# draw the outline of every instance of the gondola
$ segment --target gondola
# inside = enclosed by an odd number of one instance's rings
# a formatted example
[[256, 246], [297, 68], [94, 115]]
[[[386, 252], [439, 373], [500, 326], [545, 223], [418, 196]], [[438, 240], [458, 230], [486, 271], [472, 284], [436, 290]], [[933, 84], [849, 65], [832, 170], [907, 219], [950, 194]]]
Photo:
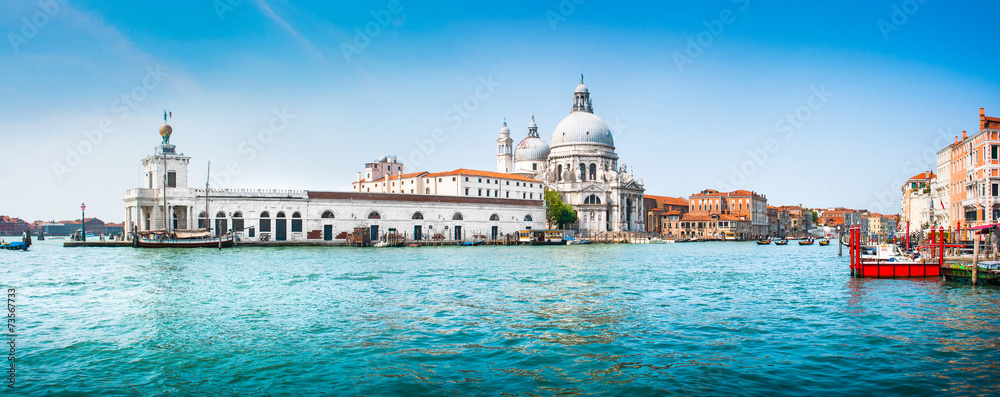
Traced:
[[763, 240], [759, 240], [757, 241], [757, 245], [770, 245], [772, 241], [769, 239], [765, 239]]
[[786, 240], [778, 240], [780, 241], [775, 241], [774, 244], [780, 246], [784, 246], [788, 244], [788, 241]]

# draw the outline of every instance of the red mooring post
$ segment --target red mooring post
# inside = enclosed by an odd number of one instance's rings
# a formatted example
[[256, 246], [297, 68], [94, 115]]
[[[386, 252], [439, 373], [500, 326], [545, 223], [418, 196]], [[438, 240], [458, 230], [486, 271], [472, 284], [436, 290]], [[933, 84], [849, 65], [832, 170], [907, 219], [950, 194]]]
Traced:
[[[937, 230], [938, 229], [932, 227], [931, 230], [931, 241], [929, 249], [927, 251], [931, 253], [931, 255], [934, 255], [934, 246], [934, 242], [938, 240], [934, 234]], [[923, 231], [919, 233], [923, 234]]]
[[943, 266], [944, 262], [944, 250], [945, 242], [944, 229], [945, 228], [941, 227], [940, 239], [939, 248], [939, 266]]

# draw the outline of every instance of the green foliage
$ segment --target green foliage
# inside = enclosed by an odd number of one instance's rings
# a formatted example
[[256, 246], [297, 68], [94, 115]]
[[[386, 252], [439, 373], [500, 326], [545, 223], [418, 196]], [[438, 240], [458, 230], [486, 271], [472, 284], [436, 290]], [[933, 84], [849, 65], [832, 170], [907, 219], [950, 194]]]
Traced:
[[817, 224], [819, 216], [819, 214], [814, 210], [810, 210], [812, 214], [812, 222], [814, 225]]
[[569, 205], [563, 202], [561, 194], [553, 190], [546, 189], [544, 195], [546, 206], [546, 219], [548, 224], [555, 225], [561, 229], [566, 225], [574, 223], [578, 221], [578, 217], [576, 211], [572, 209]]

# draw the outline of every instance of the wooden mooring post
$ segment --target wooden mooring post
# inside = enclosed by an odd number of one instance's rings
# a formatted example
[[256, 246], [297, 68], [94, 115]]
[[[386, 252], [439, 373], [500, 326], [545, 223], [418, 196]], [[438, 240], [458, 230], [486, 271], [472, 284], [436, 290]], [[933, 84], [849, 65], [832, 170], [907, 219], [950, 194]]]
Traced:
[[974, 231], [973, 235], [974, 239], [974, 247], [972, 267], [972, 278], [971, 285], [977, 285], [978, 269], [978, 264], [980, 247], [979, 236]]

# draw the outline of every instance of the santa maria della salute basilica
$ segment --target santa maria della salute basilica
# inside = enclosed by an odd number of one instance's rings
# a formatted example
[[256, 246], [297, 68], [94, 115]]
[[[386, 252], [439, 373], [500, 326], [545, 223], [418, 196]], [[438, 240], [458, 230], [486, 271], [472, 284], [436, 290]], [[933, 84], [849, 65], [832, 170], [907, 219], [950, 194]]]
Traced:
[[630, 170], [620, 163], [614, 144], [613, 133], [606, 123], [594, 113], [590, 93], [581, 76], [580, 84], [575, 89], [571, 112], [556, 125], [551, 136], [551, 146], [539, 134], [539, 127], [533, 116], [527, 126], [527, 136], [514, 146], [506, 121], [501, 129], [497, 143], [497, 172], [515, 174], [540, 181], [547, 188], [560, 192], [563, 200], [577, 211], [580, 232], [592, 234], [608, 231], [645, 231], [643, 201], [644, 188], [641, 181], [634, 178]]

